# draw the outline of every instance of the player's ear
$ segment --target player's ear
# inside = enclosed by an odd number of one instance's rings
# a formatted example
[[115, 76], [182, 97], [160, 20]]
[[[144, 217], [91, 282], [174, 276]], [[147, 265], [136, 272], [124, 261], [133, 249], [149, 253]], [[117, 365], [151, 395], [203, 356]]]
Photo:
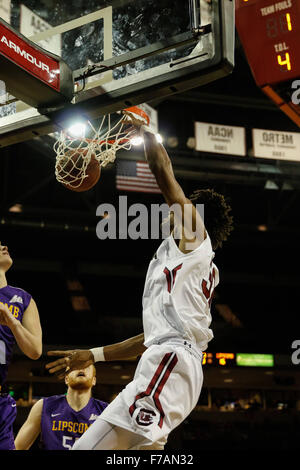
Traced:
[[96, 384], [96, 368], [94, 364], [93, 365], [93, 375], [92, 386], [95, 386]]

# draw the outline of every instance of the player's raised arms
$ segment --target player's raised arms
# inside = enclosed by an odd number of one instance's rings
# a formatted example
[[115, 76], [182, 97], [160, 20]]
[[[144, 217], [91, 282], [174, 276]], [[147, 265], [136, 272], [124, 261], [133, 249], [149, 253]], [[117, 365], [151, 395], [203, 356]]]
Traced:
[[180, 233], [179, 249], [184, 252], [189, 252], [198, 247], [206, 239], [206, 233], [204, 223], [199, 212], [189, 199], [187, 198], [175, 177], [171, 161], [169, 156], [163, 145], [158, 142], [155, 135], [150, 132], [142, 131], [144, 137], [145, 155], [150, 168], [156, 179], [157, 183], [161, 190], [166, 202], [172, 210], [171, 221], [175, 223], [183, 227]]

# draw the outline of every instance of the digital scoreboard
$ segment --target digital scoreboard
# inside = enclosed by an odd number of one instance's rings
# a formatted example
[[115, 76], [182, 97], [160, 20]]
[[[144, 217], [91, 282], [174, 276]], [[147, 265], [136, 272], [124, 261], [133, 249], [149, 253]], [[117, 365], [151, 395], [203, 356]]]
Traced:
[[254, 78], [257, 84], [268, 97], [293, 121], [300, 127], [300, 101], [294, 99], [297, 95], [298, 80], [300, 76], [300, 56], [299, 52], [300, 38], [300, 0], [236, 0], [236, 27], [250, 67]]
[[269, 0], [236, 0], [236, 27], [255, 80], [258, 86], [273, 85], [295, 79], [300, 77], [300, 55], [299, 51], [300, 39], [300, 0], [283, 0], [279, 1]]
[[222, 366], [227, 366], [231, 367], [233, 366], [256, 367], [274, 367], [274, 354], [241, 353], [228, 353], [218, 352], [214, 353], [210, 352], [204, 352], [203, 355], [202, 365], [215, 366], [215, 367]]

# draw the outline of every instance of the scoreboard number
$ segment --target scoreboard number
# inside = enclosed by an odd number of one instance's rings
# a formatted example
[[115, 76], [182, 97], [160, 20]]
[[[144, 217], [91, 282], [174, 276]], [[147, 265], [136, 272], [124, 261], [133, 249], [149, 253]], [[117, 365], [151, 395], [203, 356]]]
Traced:
[[[299, 38], [300, 38], [300, 4], [299, 0], [289, 0], [285, 1], [275, 0], [272, 2], [268, 0], [253, 0], [249, 1], [241, 0], [236, 0], [236, 27], [248, 61], [257, 85], [262, 88], [268, 86], [276, 85], [290, 81], [299, 78], [300, 72]], [[252, 33], [255, 28], [255, 34]]]
[[268, 18], [266, 21], [267, 32], [267, 36], [272, 39], [277, 37], [280, 34], [285, 34], [293, 30], [290, 12], [285, 14], [281, 15], [278, 19], [275, 17]]
[[289, 72], [292, 68], [291, 64], [290, 55], [289, 53], [285, 53], [285, 59], [283, 60], [281, 55], [279, 55], [277, 56], [278, 64], [281, 66], [286, 66], [286, 67]]

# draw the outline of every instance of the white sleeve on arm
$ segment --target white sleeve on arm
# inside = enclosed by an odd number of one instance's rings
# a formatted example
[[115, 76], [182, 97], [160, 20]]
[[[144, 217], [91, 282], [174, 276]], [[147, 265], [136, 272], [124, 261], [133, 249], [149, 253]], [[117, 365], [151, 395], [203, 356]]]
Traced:
[[101, 362], [105, 361], [104, 352], [104, 348], [102, 347], [96, 347], [98, 348], [94, 348], [90, 349], [94, 357], [94, 362]]

